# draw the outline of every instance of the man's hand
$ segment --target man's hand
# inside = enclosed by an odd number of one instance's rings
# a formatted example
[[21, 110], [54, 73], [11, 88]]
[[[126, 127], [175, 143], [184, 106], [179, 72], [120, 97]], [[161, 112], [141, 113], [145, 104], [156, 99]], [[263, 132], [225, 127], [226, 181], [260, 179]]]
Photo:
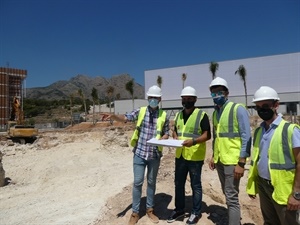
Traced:
[[99, 114], [102, 115], [102, 121], [110, 121], [112, 116], [111, 114]]
[[215, 169], [215, 165], [213, 156], [212, 156], [209, 163], [209, 167], [212, 171], [213, 170]]
[[300, 209], [300, 200], [296, 200], [291, 194], [288, 199], [287, 208], [289, 210], [296, 210]]
[[168, 139], [170, 137], [168, 136], [170, 135], [167, 134], [163, 135], [160, 139], [160, 140], [163, 139]]
[[256, 195], [252, 195], [248, 194], [249, 197], [254, 200], [255, 198], [256, 200]]
[[188, 140], [184, 140], [184, 143], [183, 141], [182, 146], [189, 147], [193, 146], [193, 139], [186, 139]]
[[234, 171], [234, 178], [237, 179], [241, 179], [239, 178], [243, 177], [244, 173], [244, 168], [243, 168], [238, 165], [236, 165]]

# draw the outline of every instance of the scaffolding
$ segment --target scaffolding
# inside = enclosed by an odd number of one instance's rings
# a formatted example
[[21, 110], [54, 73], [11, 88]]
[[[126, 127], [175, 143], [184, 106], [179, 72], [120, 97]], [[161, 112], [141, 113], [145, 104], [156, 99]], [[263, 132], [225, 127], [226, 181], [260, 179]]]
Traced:
[[23, 104], [23, 82], [24, 80], [27, 76], [27, 70], [26, 70], [11, 68], [0, 67], [0, 131], [5, 131], [7, 128], [7, 123], [10, 119], [13, 106], [12, 105], [14, 97], [18, 97], [20, 101], [21, 107]]

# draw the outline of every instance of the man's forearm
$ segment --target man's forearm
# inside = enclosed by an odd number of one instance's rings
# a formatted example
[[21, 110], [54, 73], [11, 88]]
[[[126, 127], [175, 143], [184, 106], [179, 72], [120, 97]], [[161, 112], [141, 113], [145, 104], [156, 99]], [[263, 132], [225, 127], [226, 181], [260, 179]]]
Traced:
[[293, 149], [293, 150], [295, 158], [296, 164], [295, 173], [293, 189], [294, 192], [300, 192], [300, 147], [296, 148]]
[[127, 118], [123, 115], [117, 115], [113, 114], [111, 117], [112, 120], [115, 120], [121, 122], [127, 122]]

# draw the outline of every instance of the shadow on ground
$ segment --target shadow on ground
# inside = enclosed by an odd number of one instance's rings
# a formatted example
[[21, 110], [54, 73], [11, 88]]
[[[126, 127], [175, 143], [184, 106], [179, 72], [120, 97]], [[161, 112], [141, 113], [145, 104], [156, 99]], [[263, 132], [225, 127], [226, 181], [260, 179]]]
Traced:
[[[206, 214], [208, 215], [208, 219], [212, 221], [213, 224], [220, 225], [228, 225], [228, 221], [227, 210], [225, 207], [217, 205], [209, 205], [209, 206], [204, 202], [202, 202], [202, 214]], [[169, 205], [172, 200], [172, 196], [165, 193], [158, 193], [155, 197], [155, 214], [159, 217], [161, 221], [167, 221], [167, 220], [173, 209], [168, 208]], [[186, 216], [184, 217], [188, 217], [190, 212], [191, 212], [192, 206], [192, 196], [186, 196]], [[142, 197], [141, 202], [140, 213], [139, 211], [140, 218], [144, 217], [146, 214], [146, 197]], [[117, 213], [116, 217], [124, 217], [127, 213], [131, 213], [132, 204], [126, 206], [123, 210]], [[245, 223], [242, 225], [254, 225], [256, 224], [249, 223]], [[178, 220], [183, 222], [185, 218], [183, 217]]]

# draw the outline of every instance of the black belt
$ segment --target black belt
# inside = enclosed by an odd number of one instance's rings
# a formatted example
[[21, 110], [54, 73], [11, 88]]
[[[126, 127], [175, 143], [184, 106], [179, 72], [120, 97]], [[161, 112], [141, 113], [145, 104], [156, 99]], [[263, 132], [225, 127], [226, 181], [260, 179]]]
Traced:
[[259, 176], [259, 178], [268, 184], [268, 185], [273, 186], [271, 182], [271, 180], [265, 179]]

